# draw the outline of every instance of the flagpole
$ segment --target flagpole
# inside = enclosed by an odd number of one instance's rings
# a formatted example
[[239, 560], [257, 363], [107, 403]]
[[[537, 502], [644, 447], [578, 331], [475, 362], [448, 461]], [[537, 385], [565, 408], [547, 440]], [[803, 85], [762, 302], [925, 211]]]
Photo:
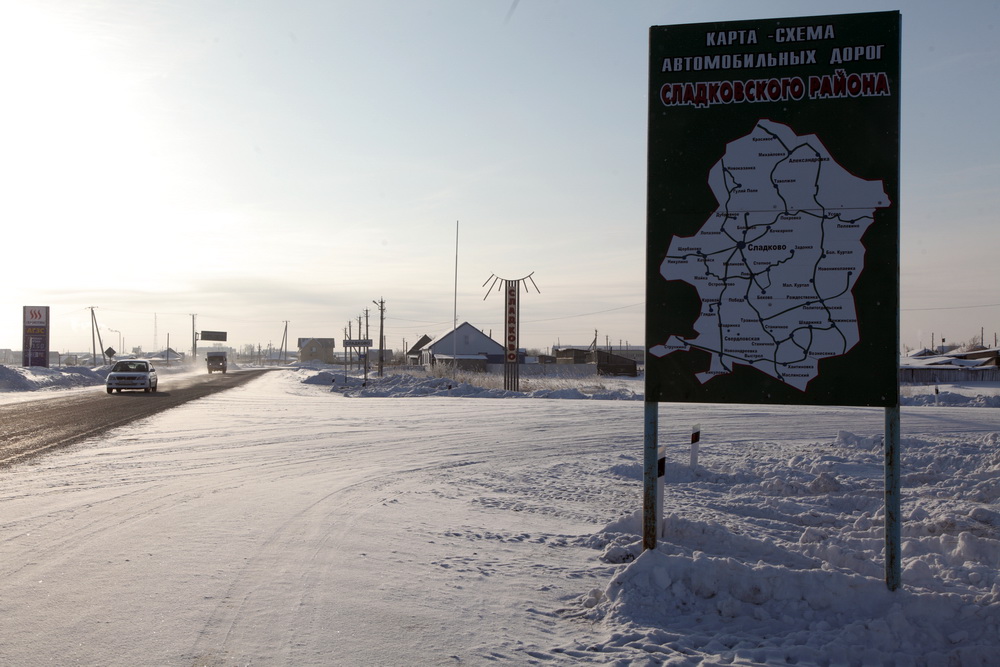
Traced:
[[453, 379], [457, 380], [457, 297], [458, 275], [459, 230], [459, 221], [456, 220], [455, 247], [455, 265], [454, 288], [453, 319]]

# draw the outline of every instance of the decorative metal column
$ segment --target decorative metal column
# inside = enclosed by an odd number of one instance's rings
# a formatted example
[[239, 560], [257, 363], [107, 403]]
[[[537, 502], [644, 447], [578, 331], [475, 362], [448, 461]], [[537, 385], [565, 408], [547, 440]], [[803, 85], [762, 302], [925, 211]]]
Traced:
[[529, 280], [539, 294], [540, 291], [532, 278], [533, 273], [519, 279], [501, 279], [494, 274], [483, 284], [491, 283], [486, 297], [496, 284], [503, 290], [505, 298], [504, 313], [503, 343], [504, 349], [504, 389], [510, 391], [519, 391], [519, 293], [522, 288], [522, 284]]

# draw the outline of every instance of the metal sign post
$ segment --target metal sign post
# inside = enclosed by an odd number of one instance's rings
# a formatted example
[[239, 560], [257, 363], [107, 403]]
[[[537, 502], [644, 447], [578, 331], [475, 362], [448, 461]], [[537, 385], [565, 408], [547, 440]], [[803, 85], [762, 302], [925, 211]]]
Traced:
[[359, 366], [362, 361], [364, 362], [364, 381], [367, 385], [367, 354], [360, 350], [366, 350], [372, 347], [372, 340], [367, 338], [363, 339], [346, 339], [342, 340], [342, 344], [345, 350], [345, 355], [349, 355], [350, 348], [358, 349], [359, 359]]
[[895, 591], [901, 584], [901, 506], [900, 463], [900, 409], [897, 405], [885, 409], [885, 437], [884, 444], [885, 466], [885, 578], [888, 589]]
[[647, 550], [655, 548], [657, 536], [659, 532], [657, 509], [660, 503], [657, 497], [658, 463], [658, 402], [646, 399], [644, 403], [644, 474], [643, 519], [643, 548]]

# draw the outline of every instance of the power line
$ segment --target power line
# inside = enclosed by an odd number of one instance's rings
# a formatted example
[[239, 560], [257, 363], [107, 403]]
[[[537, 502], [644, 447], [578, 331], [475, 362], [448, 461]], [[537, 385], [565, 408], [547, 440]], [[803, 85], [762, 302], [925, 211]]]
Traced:
[[532, 323], [570, 319], [580, 317], [584, 317], [616, 311], [639, 306], [644, 306], [645, 302], [637, 303], [593, 312], [550, 318], [525, 321], [528, 323]]
[[397, 317], [390, 317], [386, 319], [395, 321], [404, 322], [408, 322], [424, 324], [444, 325], [450, 323], [450, 321], [442, 321], [444, 322], [409, 319]]
[[1000, 307], [1000, 303], [996, 303], [994, 304], [983, 304], [979, 305], [957, 306], [939, 307], [925, 308], [902, 308], [899, 310], [909, 312], [928, 311], [949, 310], [966, 309], [983, 308]]
[[[644, 301], [623, 306], [603, 310], [564, 316], [549, 318], [526, 320], [525, 323], [532, 323], [554, 321], [597, 315], [645, 305]], [[386, 317], [387, 321], [404, 322], [437, 325], [445, 325], [449, 322], [437, 322], [418, 320], [414, 320], [397, 317]]]

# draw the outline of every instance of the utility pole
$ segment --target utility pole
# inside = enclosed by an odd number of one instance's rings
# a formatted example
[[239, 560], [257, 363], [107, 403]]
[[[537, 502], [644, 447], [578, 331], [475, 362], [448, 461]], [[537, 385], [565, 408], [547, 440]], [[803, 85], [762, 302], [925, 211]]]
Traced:
[[[365, 308], [364, 312], [365, 324], [365, 339], [369, 340], [369, 309]], [[370, 345], [365, 354], [364, 373], [365, 383], [367, 380], [369, 366]], [[360, 328], [360, 321], [359, 326]]]
[[[365, 378], [366, 380], [367, 368], [367, 355], [363, 361], [361, 357], [364, 353], [361, 351], [364, 349], [359, 346], [357, 347], [359, 358], [359, 362], [358, 366], [359, 370], [363, 369], [365, 372]], [[362, 323], [363, 315], [357, 316], [358, 330], [357, 338], [361, 339], [365, 338], [362, 332]]]
[[283, 363], [287, 363], [287, 332], [289, 320], [284, 321], [284, 329], [282, 341], [282, 355]]
[[[92, 332], [92, 364], [96, 364], [96, 357], [97, 345], [99, 342], [102, 353], [102, 359], [105, 364], [107, 363], [107, 358], [104, 352], [103, 340], [101, 340], [100, 331], [96, 319], [96, 315], [94, 311], [97, 307], [92, 306], [88, 308], [91, 310]], [[95, 334], [96, 336], [96, 343], [95, 340]]]
[[379, 321], [379, 341], [378, 364], [377, 368], [379, 377], [383, 377], [384, 359], [383, 347], [384, 347], [383, 341], [385, 304], [383, 297], [378, 301], [373, 301], [373, 303], [379, 307], [380, 320]]
[[197, 356], [197, 345], [196, 322], [197, 314], [191, 314], [192, 320], [192, 363], [196, 362]]
[[92, 330], [92, 364], [96, 364], [96, 343], [95, 334], [96, 322], [94, 314], [94, 309], [97, 308], [92, 306], [88, 308], [91, 310]]

